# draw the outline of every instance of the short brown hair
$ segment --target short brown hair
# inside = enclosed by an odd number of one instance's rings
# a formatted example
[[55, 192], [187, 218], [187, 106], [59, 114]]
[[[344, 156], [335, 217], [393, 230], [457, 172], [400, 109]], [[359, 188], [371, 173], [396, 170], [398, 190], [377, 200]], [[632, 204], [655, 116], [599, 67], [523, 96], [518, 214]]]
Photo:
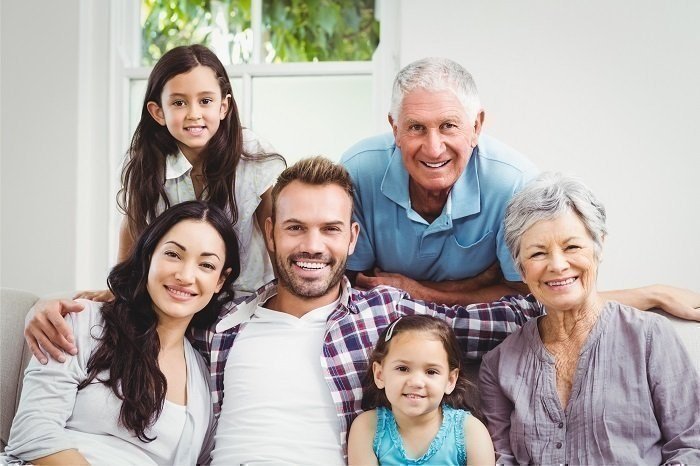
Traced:
[[276, 183], [271, 192], [272, 200], [272, 220], [275, 220], [276, 205], [279, 194], [284, 188], [294, 181], [299, 181], [306, 184], [317, 186], [322, 186], [332, 184], [338, 185], [347, 193], [352, 201], [354, 191], [352, 181], [348, 172], [343, 166], [332, 161], [322, 156], [317, 156], [302, 159], [285, 169], [279, 176]]

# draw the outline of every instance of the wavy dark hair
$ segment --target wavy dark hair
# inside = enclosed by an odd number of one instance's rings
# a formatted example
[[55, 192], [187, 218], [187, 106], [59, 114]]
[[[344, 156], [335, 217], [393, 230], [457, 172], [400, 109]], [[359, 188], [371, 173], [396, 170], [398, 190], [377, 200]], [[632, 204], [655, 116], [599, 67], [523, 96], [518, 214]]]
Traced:
[[[467, 378], [463, 369], [464, 365], [461, 358], [461, 352], [459, 344], [453, 330], [444, 320], [428, 315], [410, 315], [399, 318], [395, 325], [391, 324], [382, 332], [370, 357], [368, 369], [363, 380], [363, 397], [361, 406], [363, 410], [370, 410], [381, 406], [391, 409], [391, 405], [383, 389], [378, 388], [374, 379], [373, 365], [376, 361], [380, 365], [387, 355], [392, 342], [397, 335], [409, 332], [429, 333], [442, 343], [447, 355], [449, 370], [459, 369], [458, 377], [454, 390], [448, 395], [443, 395], [443, 402], [457, 409], [472, 410], [469, 400], [470, 389], [474, 386]], [[386, 342], [387, 331], [393, 326], [392, 337]]]
[[88, 377], [78, 386], [79, 391], [95, 380], [108, 386], [122, 402], [118, 422], [144, 442], [152, 441], [145, 432], [161, 414], [167, 388], [166, 378], [160, 370], [157, 360], [160, 349], [160, 343], [157, 331], [157, 319], [147, 287], [148, 276], [152, 255], [158, 243], [169, 230], [182, 221], [189, 220], [205, 222], [213, 227], [224, 241], [226, 254], [221, 273], [230, 269], [220, 290], [201, 311], [195, 314], [189, 325], [198, 328], [206, 328], [214, 323], [224, 302], [233, 297], [233, 283], [240, 273], [238, 242], [230, 220], [222, 210], [203, 201], [189, 201], [177, 205], [167, 210], [147, 226], [127, 258], [113, 268], [108, 277], [108, 285], [115, 297], [114, 301], [104, 304], [101, 310], [104, 321], [104, 328], [98, 344], [88, 361], [87, 369]]
[[173, 48], [162, 56], [155, 65], [149, 77], [139, 122], [132, 139], [128, 153], [128, 159], [122, 171], [122, 187], [117, 196], [118, 205], [129, 220], [129, 232], [133, 238], [137, 238], [149, 222], [156, 217], [159, 201], [163, 201], [166, 209], [171, 206], [164, 189], [166, 157], [178, 152], [177, 142], [165, 126], [158, 124], [148, 111], [148, 102], [152, 101], [163, 107], [161, 97], [165, 84], [176, 75], [186, 73], [198, 66], [206, 66], [213, 70], [219, 83], [222, 97], [231, 96], [229, 108], [217, 131], [207, 144], [202, 153], [205, 188], [202, 198], [225, 211], [229, 206], [232, 223], [236, 223], [238, 212], [235, 197], [235, 173], [240, 158], [265, 159], [272, 157], [283, 158], [277, 154], [249, 154], [243, 151], [242, 128], [230, 81], [223, 65], [214, 53], [204, 46], [195, 44]]

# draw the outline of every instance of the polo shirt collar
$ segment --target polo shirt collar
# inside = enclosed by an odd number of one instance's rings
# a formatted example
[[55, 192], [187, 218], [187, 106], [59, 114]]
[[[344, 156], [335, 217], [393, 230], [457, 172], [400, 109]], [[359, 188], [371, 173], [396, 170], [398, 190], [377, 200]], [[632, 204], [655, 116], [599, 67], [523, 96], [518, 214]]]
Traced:
[[192, 169], [192, 165], [190, 163], [181, 151], [179, 151], [175, 154], [171, 154], [166, 157], [165, 170], [165, 179], [175, 179], [180, 177], [187, 173]]
[[[476, 145], [464, 171], [458, 179], [449, 194], [448, 201], [451, 205], [451, 215], [453, 219], [460, 218], [479, 213], [481, 204], [478, 171], [478, 147]], [[386, 197], [406, 210], [410, 210], [410, 202], [408, 186], [409, 180], [409, 175], [403, 163], [401, 151], [397, 146], [393, 152], [380, 187], [381, 191]], [[458, 202], [450, 201], [457, 198]]]

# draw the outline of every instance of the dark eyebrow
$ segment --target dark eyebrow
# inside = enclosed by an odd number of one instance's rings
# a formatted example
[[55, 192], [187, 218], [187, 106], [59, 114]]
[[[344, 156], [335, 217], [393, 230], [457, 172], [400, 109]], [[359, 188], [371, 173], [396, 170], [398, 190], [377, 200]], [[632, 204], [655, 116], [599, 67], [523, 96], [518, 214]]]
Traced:
[[[173, 240], [169, 240], [164, 243], [165, 244], [173, 244], [179, 248], [184, 251], [188, 250], [182, 245]], [[216, 254], [212, 252], [203, 252], [199, 255], [207, 257], [212, 256], [213, 256], [220, 260], [222, 259]]]
[[[201, 92], [196, 95], [202, 97], [200, 96], [216, 95], [217, 91], [212, 91], [208, 90]], [[173, 93], [168, 95], [168, 97], [173, 98], [177, 97], [182, 98], [187, 97], [187, 95], [180, 93]]]

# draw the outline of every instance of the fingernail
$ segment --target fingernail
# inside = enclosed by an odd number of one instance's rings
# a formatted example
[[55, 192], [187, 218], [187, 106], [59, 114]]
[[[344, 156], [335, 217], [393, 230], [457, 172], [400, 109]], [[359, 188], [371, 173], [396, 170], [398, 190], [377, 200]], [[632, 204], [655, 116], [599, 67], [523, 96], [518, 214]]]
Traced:
[[65, 362], [65, 356], [61, 355], [58, 357], [58, 361], [62, 363]]
[[78, 352], [76, 347], [73, 347], [69, 349], [69, 353], [72, 355], [76, 355], [77, 353]]
[[39, 361], [42, 365], [46, 365], [48, 361], [46, 358], [40, 358]]

